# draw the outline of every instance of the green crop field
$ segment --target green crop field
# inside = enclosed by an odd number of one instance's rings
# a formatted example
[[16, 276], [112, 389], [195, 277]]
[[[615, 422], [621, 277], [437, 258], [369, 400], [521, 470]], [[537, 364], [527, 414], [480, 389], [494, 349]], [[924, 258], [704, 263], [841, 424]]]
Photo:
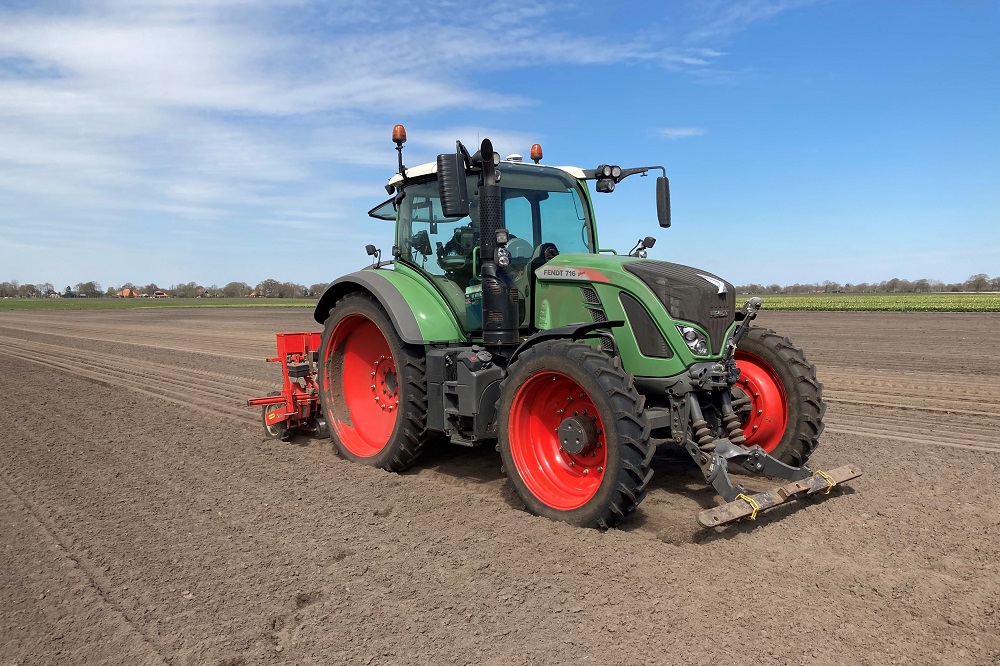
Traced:
[[[840, 311], [946, 312], [1000, 312], [1000, 292], [982, 293], [922, 293], [874, 294], [856, 293], [764, 294], [758, 295], [764, 300], [764, 309], [777, 310]], [[750, 295], [737, 295], [737, 306], [741, 305]]]
[[242, 298], [168, 298], [152, 299], [148, 298], [134, 299], [108, 298], [69, 298], [49, 299], [45, 298], [31, 299], [6, 298], [0, 300], [0, 311], [79, 310], [112, 310], [188, 307], [258, 308], [277, 307], [315, 307], [318, 299]]

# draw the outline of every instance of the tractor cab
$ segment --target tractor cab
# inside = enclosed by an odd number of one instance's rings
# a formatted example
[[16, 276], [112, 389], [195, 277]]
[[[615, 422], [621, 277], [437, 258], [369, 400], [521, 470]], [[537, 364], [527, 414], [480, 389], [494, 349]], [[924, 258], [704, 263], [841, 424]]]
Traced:
[[[405, 170], [407, 177], [397, 174], [388, 183], [398, 194], [369, 212], [372, 217], [396, 221], [396, 261], [426, 277], [444, 296], [467, 332], [472, 333], [481, 329], [480, 202], [475, 175], [465, 175], [469, 207], [468, 215], [448, 218], [443, 210], [435, 162]], [[590, 198], [581, 169], [553, 167], [508, 160], [498, 163], [503, 225], [510, 235], [506, 247], [510, 262], [505, 268], [517, 287], [519, 304], [517, 316], [519, 328], [531, 328], [534, 270], [560, 254], [597, 254], [596, 231]]]

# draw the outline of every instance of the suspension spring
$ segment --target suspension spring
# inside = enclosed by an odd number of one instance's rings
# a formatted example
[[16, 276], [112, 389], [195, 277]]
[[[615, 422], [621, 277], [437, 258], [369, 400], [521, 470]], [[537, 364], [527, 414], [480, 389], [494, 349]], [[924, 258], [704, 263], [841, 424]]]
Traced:
[[688, 401], [691, 418], [691, 426], [693, 431], [694, 439], [700, 450], [706, 453], [711, 453], [715, 451], [714, 437], [708, 423], [704, 418], [700, 405], [696, 397], [692, 394], [688, 394]]
[[723, 391], [722, 396], [722, 420], [729, 439], [733, 444], [741, 446], [745, 444], [746, 440], [746, 436], [740, 425], [740, 418], [734, 413], [734, 405], [730, 391]]

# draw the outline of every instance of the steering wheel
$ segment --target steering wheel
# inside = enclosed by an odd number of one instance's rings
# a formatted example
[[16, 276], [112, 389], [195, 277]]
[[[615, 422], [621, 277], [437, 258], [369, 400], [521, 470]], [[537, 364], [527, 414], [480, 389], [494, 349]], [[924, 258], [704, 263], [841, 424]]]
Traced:
[[544, 262], [548, 262], [560, 254], [555, 244], [547, 242], [542, 244], [538, 249], [538, 255]]
[[528, 241], [520, 238], [511, 238], [507, 244], [506, 247], [512, 259], [519, 259], [526, 260], [531, 258], [534, 248]]

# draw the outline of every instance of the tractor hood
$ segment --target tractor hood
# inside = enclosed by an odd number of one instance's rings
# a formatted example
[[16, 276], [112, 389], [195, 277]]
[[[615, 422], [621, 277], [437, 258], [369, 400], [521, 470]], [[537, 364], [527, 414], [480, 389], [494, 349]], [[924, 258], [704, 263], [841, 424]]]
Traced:
[[709, 333], [713, 355], [720, 352], [725, 339], [725, 334], [735, 318], [735, 290], [732, 284], [709, 272], [680, 264], [651, 260], [637, 260], [623, 264], [622, 268], [640, 279], [653, 293], [674, 319], [698, 324]]
[[696, 324], [709, 334], [713, 356], [721, 352], [727, 332], [735, 318], [735, 290], [733, 285], [711, 272], [675, 263], [624, 256], [590, 255], [577, 254], [558, 256], [535, 270], [536, 277], [543, 282], [583, 282], [615, 284], [628, 291], [652, 308], [648, 293], [643, 293], [643, 284], [674, 320]]

